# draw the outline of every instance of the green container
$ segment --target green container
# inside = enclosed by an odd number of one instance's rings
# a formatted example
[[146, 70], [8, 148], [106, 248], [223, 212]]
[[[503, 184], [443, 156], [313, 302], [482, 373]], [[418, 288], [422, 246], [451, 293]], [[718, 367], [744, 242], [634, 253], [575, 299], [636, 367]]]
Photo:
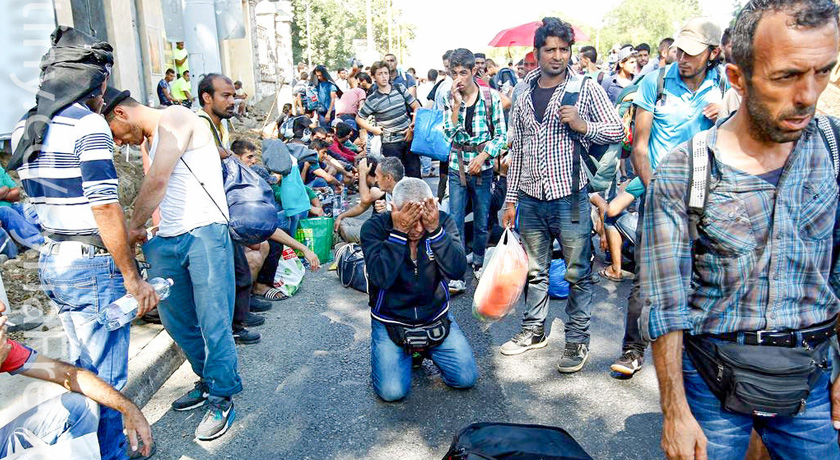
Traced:
[[[299, 226], [295, 235], [295, 239], [311, 249], [318, 257], [322, 265], [332, 261], [332, 250], [334, 239], [334, 219], [331, 217], [319, 217], [300, 220]], [[300, 257], [304, 256], [300, 252], [296, 251]]]

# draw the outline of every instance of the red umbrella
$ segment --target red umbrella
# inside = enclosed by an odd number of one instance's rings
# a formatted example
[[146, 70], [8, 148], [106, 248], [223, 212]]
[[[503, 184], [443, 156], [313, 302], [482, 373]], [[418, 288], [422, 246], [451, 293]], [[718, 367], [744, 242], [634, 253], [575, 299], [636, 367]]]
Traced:
[[[535, 31], [542, 25], [541, 21], [530, 22], [516, 27], [500, 31], [490, 42], [488, 46], [495, 47], [528, 46], [533, 46], [534, 41]], [[574, 36], [576, 42], [589, 42], [590, 36], [577, 27], [573, 25]]]

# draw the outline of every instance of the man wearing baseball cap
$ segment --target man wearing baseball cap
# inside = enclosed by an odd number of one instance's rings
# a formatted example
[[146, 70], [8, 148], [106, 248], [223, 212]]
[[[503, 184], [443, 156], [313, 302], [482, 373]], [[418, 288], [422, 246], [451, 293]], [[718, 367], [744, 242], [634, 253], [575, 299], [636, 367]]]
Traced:
[[[722, 96], [720, 86], [722, 76], [717, 69], [721, 55], [720, 45], [721, 29], [708, 18], [696, 17], [687, 21], [674, 41], [672, 48], [676, 48], [676, 59], [674, 63], [646, 75], [639, 84], [639, 90], [634, 102], [637, 107], [632, 157], [634, 169], [647, 187], [652, 175], [662, 158], [680, 144], [690, 139], [695, 133], [711, 128], [716, 120]], [[641, 336], [638, 323], [642, 305], [638, 297], [639, 287], [637, 276], [630, 293], [621, 357], [611, 366], [611, 370], [628, 378], [641, 368], [647, 343]], [[637, 227], [637, 241], [641, 241], [643, 213], [645, 205], [643, 197], [639, 209], [639, 223]]]

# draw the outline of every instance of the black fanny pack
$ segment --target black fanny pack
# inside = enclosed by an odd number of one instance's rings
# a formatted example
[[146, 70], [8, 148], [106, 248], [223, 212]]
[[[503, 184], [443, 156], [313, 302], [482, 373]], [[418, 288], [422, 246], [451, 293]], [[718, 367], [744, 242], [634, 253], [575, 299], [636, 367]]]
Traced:
[[732, 412], [756, 416], [793, 416], [804, 411], [806, 402], [812, 388], [828, 364], [830, 341], [826, 340], [798, 347], [765, 346], [713, 341], [708, 337], [691, 335], [686, 333], [684, 337], [686, 352], [700, 375], [725, 409]]
[[393, 324], [385, 324], [390, 338], [396, 345], [405, 349], [408, 353], [421, 352], [440, 345], [445, 340], [449, 333], [451, 324], [447, 314], [436, 321], [427, 325], [411, 327]]

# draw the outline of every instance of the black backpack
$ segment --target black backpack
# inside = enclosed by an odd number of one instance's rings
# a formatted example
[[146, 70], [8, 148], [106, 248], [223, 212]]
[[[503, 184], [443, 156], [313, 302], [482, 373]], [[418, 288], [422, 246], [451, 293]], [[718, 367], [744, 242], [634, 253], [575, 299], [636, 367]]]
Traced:
[[455, 438], [443, 460], [588, 460], [592, 459], [574, 439], [563, 429], [549, 426], [500, 423], [475, 423], [462, 430]]
[[337, 262], [337, 273], [342, 285], [346, 288], [350, 287], [358, 291], [368, 293], [368, 282], [366, 269], [366, 265], [362, 248], [358, 244], [350, 243], [338, 249], [335, 255]]

